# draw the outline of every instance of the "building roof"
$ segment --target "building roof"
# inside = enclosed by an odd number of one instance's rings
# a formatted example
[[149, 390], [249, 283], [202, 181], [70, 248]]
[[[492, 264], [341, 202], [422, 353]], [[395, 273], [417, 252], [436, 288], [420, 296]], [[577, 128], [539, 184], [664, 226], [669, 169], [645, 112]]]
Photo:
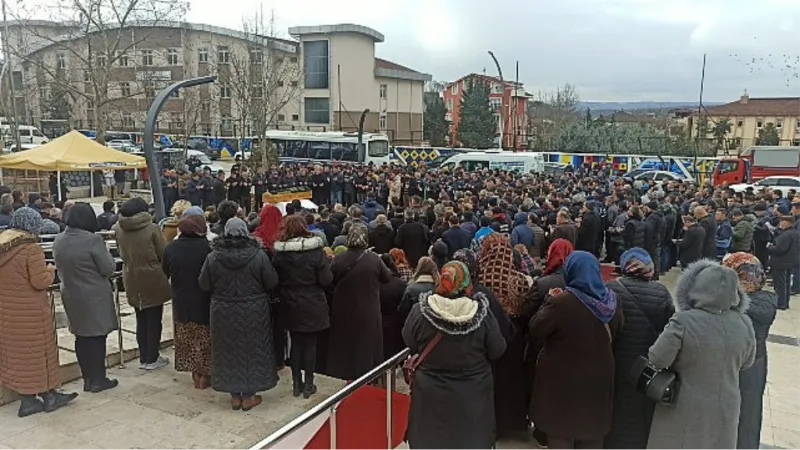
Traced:
[[[454, 84], [459, 82], [463, 80], [474, 78], [479, 78], [486, 82], [502, 83], [501, 79], [498, 77], [483, 74], [471, 73], [447, 84], [446, 87], [448, 88]], [[504, 80], [507, 86], [511, 87], [515, 85], [519, 87], [523, 86], [523, 82], [517, 82], [510, 80]]]
[[360, 34], [370, 38], [376, 42], [384, 42], [384, 35], [373, 29], [365, 26], [354, 24], [333, 24], [331, 25], [299, 26], [289, 28], [289, 34], [295, 37], [310, 34], [354, 33]]
[[414, 81], [432, 81], [432, 75], [419, 72], [402, 65], [383, 59], [375, 57], [375, 76], [390, 78], [396, 78]]
[[800, 116], [800, 97], [750, 98], [746, 94], [740, 100], [721, 105], [705, 108], [704, 114], [711, 116], [757, 116], [761, 117], [766, 116], [782, 117], [791, 116]]

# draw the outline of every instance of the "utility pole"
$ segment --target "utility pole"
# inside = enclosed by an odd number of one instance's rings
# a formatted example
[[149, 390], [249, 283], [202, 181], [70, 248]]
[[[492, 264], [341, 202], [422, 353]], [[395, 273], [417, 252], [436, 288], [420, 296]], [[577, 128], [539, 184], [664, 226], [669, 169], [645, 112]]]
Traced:
[[505, 83], [500, 65], [497, 59], [492, 51], [488, 51], [496, 66], [499, 76], [501, 83], [501, 91], [500, 118], [499, 123], [500, 145], [500, 149], [504, 149], [504, 117]]
[[[2, 40], [4, 59], [4, 69], [9, 75], [10, 98], [13, 118], [12, 116], [10, 123], [17, 151], [21, 151], [21, 144], [18, 125], [15, 88], [11, 57], [9, 45], [9, 35], [6, 8], [6, 1], [2, 0], [2, 13], [3, 27]], [[0, 85], [2, 82], [2, 78], [0, 78]]]

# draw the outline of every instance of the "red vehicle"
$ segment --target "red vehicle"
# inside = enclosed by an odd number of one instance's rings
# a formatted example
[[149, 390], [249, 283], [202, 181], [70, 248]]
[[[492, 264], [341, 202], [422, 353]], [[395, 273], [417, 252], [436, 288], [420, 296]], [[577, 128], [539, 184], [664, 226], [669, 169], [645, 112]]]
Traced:
[[770, 176], [800, 176], [800, 147], [786, 146], [754, 146], [746, 149], [738, 157], [721, 159], [714, 170], [712, 178], [714, 187], [725, 183], [729, 185], [741, 183], [751, 183]]

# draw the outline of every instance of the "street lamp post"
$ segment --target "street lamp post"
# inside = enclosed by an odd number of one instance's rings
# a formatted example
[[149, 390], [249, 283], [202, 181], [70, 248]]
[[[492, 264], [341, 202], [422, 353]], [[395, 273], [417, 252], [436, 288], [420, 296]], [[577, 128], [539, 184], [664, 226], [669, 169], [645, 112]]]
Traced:
[[500, 144], [500, 148], [504, 150], [504, 110], [505, 88], [505, 83], [500, 65], [497, 59], [492, 51], [488, 51], [488, 53], [493, 60], [497, 69], [501, 83], [501, 92], [500, 117], [499, 124]]
[[160, 170], [155, 156], [154, 147], [154, 137], [156, 120], [161, 109], [171, 93], [181, 88], [191, 87], [214, 82], [217, 76], [208, 76], [189, 79], [176, 82], [159, 92], [153, 101], [148, 111], [145, 123], [143, 141], [144, 151], [151, 183], [151, 189], [155, 205], [155, 213], [158, 220], [166, 216], [165, 206], [163, 192], [160, 188], [160, 184], [152, 182], [160, 177]]

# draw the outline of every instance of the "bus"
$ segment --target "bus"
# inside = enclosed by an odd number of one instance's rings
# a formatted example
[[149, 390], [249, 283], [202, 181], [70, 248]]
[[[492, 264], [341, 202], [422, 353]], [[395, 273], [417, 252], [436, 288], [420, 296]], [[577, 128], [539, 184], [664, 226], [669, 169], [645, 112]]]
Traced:
[[344, 132], [318, 132], [267, 130], [265, 137], [274, 147], [281, 162], [327, 162], [336, 161], [346, 163], [373, 163], [377, 165], [390, 163], [390, 147], [388, 138], [385, 134], [363, 133], [362, 138], [362, 144], [360, 149], [358, 145], [358, 133]]

